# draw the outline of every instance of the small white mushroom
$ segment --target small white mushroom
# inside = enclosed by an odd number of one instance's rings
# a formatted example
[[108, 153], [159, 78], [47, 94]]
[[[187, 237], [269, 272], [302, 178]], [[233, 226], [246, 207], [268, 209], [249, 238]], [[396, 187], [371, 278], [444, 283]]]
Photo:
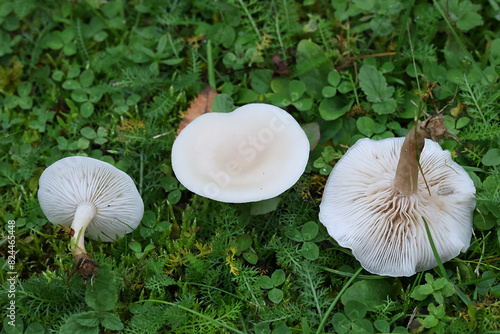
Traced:
[[[435, 267], [437, 264], [428, 240], [424, 223], [422, 217], [426, 219], [440, 258], [445, 262], [467, 250], [471, 239], [475, 188], [472, 181], [464, 169], [452, 160], [449, 152], [442, 149], [439, 144], [431, 140], [422, 137], [420, 163], [429, 188], [422, 177], [418, 177], [418, 166], [415, 157], [412, 165], [400, 159], [408, 149], [403, 146], [406, 138], [393, 138], [376, 141], [368, 139], [361, 139], [347, 151], [345, 155], [338, 161], [330, 175], [325, 188], [320, 209], [319, 219], [327, 228], [330, 235], [343, 247], [352, 249], [353, 254], [365, 269], [374, 274], [393, 276], [410, 276], [418, 272]], [[414, 148], [409, 157], [416, 156]], [[412, 144], [405, 143], [411, 147], [415, 147], [414, 140]], [[415, 135], [413, 131], [409, 133], [410, 138]]]
[[294, 185], [305, 170], [309, 155], [309, 142], [305, 133], [291, 115], [277, 107], [265, 104], [248, 104], [230, 113], [207, 113], [197, 118], [182, 131], [174, 142], [172, 150], [172, 166], [178, 180], [189, 190], [204, 197], [224, 202], [238, 203], [258, 201], [275, 197]]
[[41, 208], [48, 220], [54, 224], [65, 225], [71, 227], [72, 231], [70, 247], [80, 274], [86, 279], [91, 278], [97, 273], [97, 265], [86, 252], [84, 244], [84, 235], [107, 242], [111, 242], [124, 235], [133, 231], [138, 225], [143, 217], [144, 207], [143, 202], [130, 176], [108, 163], [92, 158], [76, 156], [62, 159], [49, 166], [40, 176], [38, 196]]

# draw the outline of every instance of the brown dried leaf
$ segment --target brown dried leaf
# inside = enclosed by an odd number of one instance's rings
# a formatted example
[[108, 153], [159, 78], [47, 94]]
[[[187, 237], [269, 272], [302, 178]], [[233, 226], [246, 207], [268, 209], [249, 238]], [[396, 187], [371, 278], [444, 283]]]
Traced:
[[211, 105], [213, 99], [217, 94], [212, 87], [208, 86], [192, 101], [190, 106], [186, 112], [183, 120], [181, 121], [177, 130], [177, 135], [191, 122], [196, 118], [206, 113], [212, 112]]

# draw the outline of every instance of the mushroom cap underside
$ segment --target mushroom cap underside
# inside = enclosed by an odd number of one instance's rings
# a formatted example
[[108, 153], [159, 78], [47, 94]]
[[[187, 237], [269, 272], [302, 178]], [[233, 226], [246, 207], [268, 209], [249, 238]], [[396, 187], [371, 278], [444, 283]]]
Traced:
[[292, 116], [280, 108], [265, 104], [248, 104], [230, 113], [208, 113], [197, 118], [182, 131], [174, 142], [172, 150], [172, 166], [178, 180], [192, 192], [208, 198], [224, 202], [238, 203], [258, 201], [274, 197], [285, 191], [297, 182], [305, 169], [309, 155], [309, 142], [304, 132]]
[[439, 255], [444, 263], [469, 248], [472, 231], [472, 217], [475, 204], [474, 196], [475, 188], [471, 179], [462, 167], [453, 161], [449, 152], [442, 149], [436, 142], [426, 139], [425, 145], [420, 157], [420, 163], [430, 190], [428, 190], [423, 178], [419, 175], [417, 192], [409, 196], [402, 196], [392, 187], [400, 152], [404, 138], [391, 138], [378, 141], [363, 138], [350, 148], [335, 166], [326, 184], [320, 209], [319, 219], [327, 228], [330, 235], [343, 247], [350, 248], [356, 258], [366, 270], [375, 274], [393, 276], [410, 276], [418, 272], [435, 267], [437, 264], [428, 240], [423, 217], [427, 222]]
[[71, 227], [77, 206], [81, 203], [88, 202], [95, 206], [96, 214], [86, 230], [86, 235], [92, 238], [107, 242], [115, 241], [115, 238], [131, 232], [139, 225], [144, 213], [144, 204], [134, 183], [130, 176], [108, 163], [88, 157], [73, 156], [61, 159], [50, 166], [40, 176], [38, 196], [41, 208], [48, 220], [55, 224], [65, 225]]

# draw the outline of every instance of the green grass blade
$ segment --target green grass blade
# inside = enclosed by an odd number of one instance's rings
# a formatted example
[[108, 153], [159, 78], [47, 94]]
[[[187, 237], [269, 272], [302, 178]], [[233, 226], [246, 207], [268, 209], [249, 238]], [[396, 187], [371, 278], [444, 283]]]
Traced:
[[207, 40], [207, 60], [208, 78], [209, 84], [215, 91], [216, 89], [216, 83], [215, 78], [214, 67], [212, 51], [212, 45], [211, 40]]
[[361, 267], [360, 267], [343, 287], [334, 300], [328, 309], [325, 313], [318, 328], [316, 332], [316, 334], [320, 334], [330, 314], [331, 313], [343, 294], [347, 289], [359, 275], [363, 268]]
[[[446, 270], [440, 258], [434, 243], [432, 237], [428, 224], [424, 217], [421, 218], [423, 219], [425, 226], [427, 235], [433, 252], [435, 258], [438, 264], [439, 269], [441, 273], [441, 276], [446, 278], [449, 279], [446, 273]], [[473, 304], [471, 300], [463, 293], [457, 285], [453, 283], [454, 288], [456, 293], [461, 300], [467, 305], [471, 305]]]

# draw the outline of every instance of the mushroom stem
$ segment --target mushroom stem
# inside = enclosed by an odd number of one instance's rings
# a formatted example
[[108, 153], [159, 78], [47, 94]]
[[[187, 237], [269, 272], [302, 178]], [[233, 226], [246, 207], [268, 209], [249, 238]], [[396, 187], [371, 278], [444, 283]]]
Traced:
[[429, 136], [422, 127], [420, 122], [417, 122], [411, 129], [405, 138], [403, 145], [401, 149], [395, 177], [393, 181], [393, 185], [394, 189], [404, 196], [408, 196], [414, 193], [418, 190], [418, 181], [419, 163], [418, 159], [425, 145], [425, 138]]
[[78, 205], [75, 213], [73, 222], [71, 226], [72, 231], [72, 235], [70, 244], [71, 253], [75, 256], [86, 253], [84, 242], [85, 231], [87, 227], [96, 214], [96, 209], [94, 205], [88, 202], [83, 202]]
[[72, 235], [70, 243], [70, 249], [72, 254], [73, 254], [76, 265], [76, 269], [84, 279], [93, 278], [97, 273], [97, 268], [99, 265], [94, 261], [91, 258], [86, 252], [84, 242], [85, 230], [97, 213], [94, 204], [87, 202], [83, 202], [78, 205], [75, 213], [73, 222], [71, 226], [72, 230]]

